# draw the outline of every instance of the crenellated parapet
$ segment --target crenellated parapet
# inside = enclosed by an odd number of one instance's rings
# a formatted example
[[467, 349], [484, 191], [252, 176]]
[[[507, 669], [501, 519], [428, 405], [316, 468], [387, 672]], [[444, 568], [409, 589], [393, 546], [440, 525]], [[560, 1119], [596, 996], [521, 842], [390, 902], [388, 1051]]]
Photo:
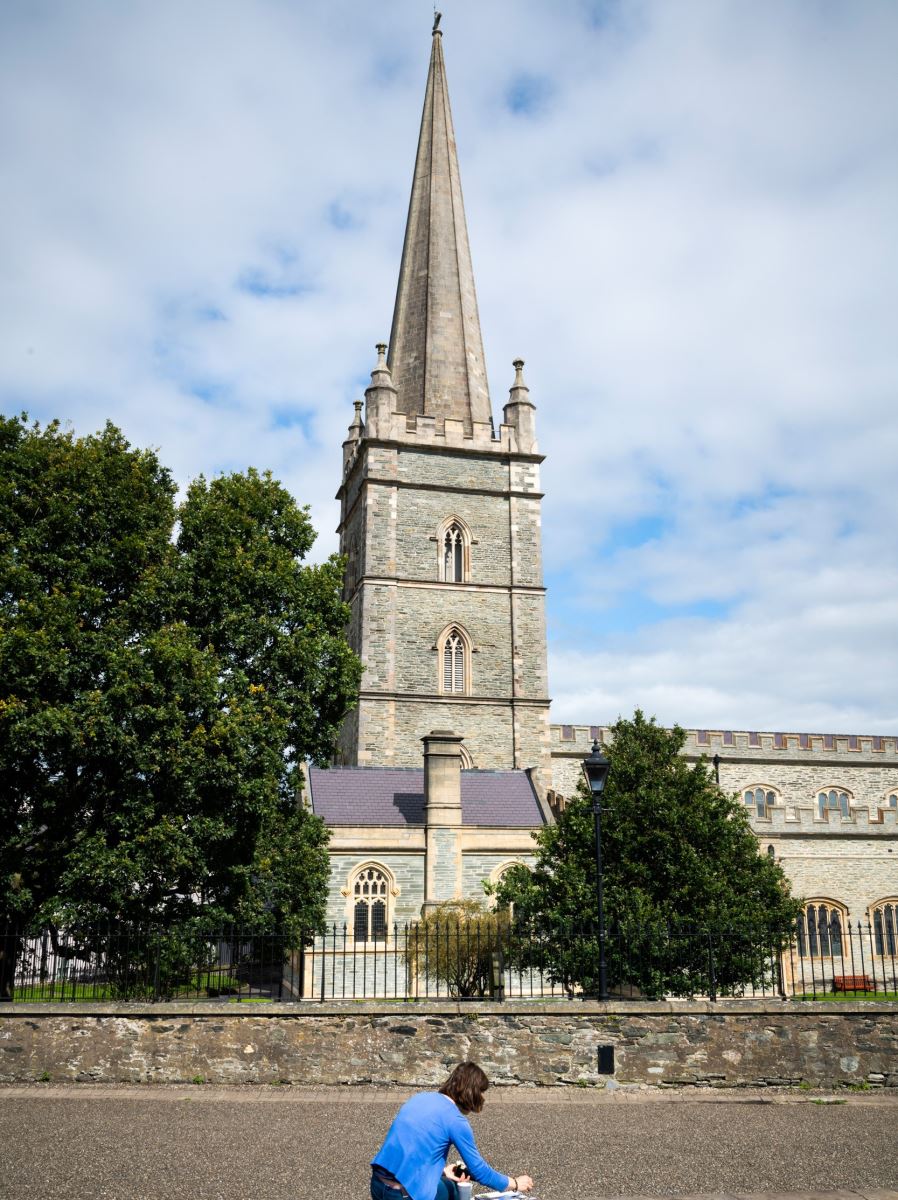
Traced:
[[[882, 836], [893, 838], [898, 834], [898, 808], [879, 805], [852, 805], [847, 816], [835, 810], [825, 810], [822, 814], [816, 805], [787, 804], [770, 806], [765, 816], [753, 812], [749, 814], [750, 824], [759, 837], [767, 835], [825, 835], [833, 833], [842, 837], [849, 836], [877, 837]], [[896, 863], [896, 877], [898, 877], [898, 863]]]
[[867, 760], [878, 763], [888, 759], [898, 763], [898, 736], [836, 734], [782, 731], [745, 731], [689, 729], [687, 733], [685, 754], [698, 756], [702, 754], [765, 759], [770, 756], [781, 758], [793, 757], [802, 761], [817, 759], [838, 759], [847, 762]]
[[353, 450], [364, 440], [370, 444], [416, 445], [437, 450], [465, 450], [483, 454], [527, 456], [535, 463], [541, 462], [535, 435], [535, 410], [522, 374], [523, 360], [514, 361], [515, 377], [504, 412], [505, 421], [495, 430], [492, 420], [483, 421], [433, 414], [404, 411], [386, 359], [386, 344], [377, 345], [378, 360], [371, 375], [371, 384], [366, 391], [364, 423], [359, 419], [360, 402], [356, 402], [356, 413], [345, 444], [351, 450], [344, 454], [344, 476], [350, 472], [355, 456]]
[[[898, 739], [892, 736], [697, 730], [687, 730], [683, 754], [690, 762], [705, 758], [716, 765], [722, 788], [733, 793], [755, 788], [774, 795], [770, 810], [782, 813], [783, 809], [811, 813], [806, 822], [818, 833], [842, 830], [836, 812], [828, 817], [817, 818], [819, 793], [834, 790], [844, 795], [852, 813], [869, 812], [869, 825], [880, 828], [877, 814], [882, 808], [898, 810]], [[609, 726], [552, 724], [550, 731], [554, 791], [566, 796], [573, 795], [582, 773], [580, 765], [596, 739], [607, 745], [613, 738]], [[843, 832], [851, 832], [850, 817]]]
[[[801, 761], [812, 761], [816, 759], [837, 759], [846, 763], [870, 762], [878, 764], [889, 761], [898, 764], [898, 736], [880, 735], [859, 735], [791, 732], [715, 730], [687, 729], [684, 753], [687, 757], [715, 756], [732, 759], [785, 760], [791, 757]], [[595, 737], [601, 742], [611, 740], [609, 726], [552, 724], [551, 729], [553, 754], [587, 755]]]

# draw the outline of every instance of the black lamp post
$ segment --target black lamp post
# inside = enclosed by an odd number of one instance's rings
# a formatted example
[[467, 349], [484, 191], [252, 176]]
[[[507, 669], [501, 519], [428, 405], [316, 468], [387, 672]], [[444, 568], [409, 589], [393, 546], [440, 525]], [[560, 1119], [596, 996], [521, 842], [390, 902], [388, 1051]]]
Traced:
[[610, 766], [609, 762], [602, 753], [597, 739], [594, 739], [591, 753], [582, 764], [592, 793], [596, 844], [596, 882], [598, 921], [599, 955], [599, 1001], [608, 1000], [606, 950], [606, 934], [603, 905], [603, 874], [601, 832], [602, 798]]

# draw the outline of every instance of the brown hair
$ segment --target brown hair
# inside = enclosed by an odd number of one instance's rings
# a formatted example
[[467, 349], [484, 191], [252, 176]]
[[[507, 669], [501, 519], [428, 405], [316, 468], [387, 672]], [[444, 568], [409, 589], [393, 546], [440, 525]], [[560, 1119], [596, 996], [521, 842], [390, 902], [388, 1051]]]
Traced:
[[463, 1113], [479, 1113], [483, 1107], [485, 1093], [489, 1086], [488, 1078], [482, 1069], [474, 1062], [464, 1062], [456, 1067], [439, 1091], [452, 1099]]

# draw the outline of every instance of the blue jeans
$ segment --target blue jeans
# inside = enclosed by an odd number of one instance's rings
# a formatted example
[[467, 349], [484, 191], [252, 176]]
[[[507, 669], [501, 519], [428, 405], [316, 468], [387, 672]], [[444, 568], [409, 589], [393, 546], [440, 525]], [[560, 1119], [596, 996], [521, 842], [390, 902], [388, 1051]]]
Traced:
[[[370, 1189], [371, 1200], [401, 1200], [403, 1194], [396, 1189], [388, 1187], [384, 1181], [372, 1173]], [[434, 1200], [457, 1200], [458, 1192], [456, 1185], [452, 1182], [441, 1176]]]

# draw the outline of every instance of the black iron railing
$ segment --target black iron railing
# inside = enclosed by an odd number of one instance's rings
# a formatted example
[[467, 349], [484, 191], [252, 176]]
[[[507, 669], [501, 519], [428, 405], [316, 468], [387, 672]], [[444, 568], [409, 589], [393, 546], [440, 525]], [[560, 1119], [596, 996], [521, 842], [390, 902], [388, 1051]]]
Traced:
[[[356, 939], [352, 925], [332, 924], [322, 931], [290, 934], [237, 928], [178, 930], [120, 924], [79, 930], [8, 930], [0, 936], [0, 1001], [142, 1001], [223, 999], [239, 1002], [460, 999], [488, 1000], [589, 998], [598, 987], [599, 940], [596, 928], [588, 923], [525, 924], [498, 914], [464, 922], [427, 920], [377, 929], [377, 938]], [[731, 927], [706, 928], [680, 921], [648, 925], [625, 921], [609, 925], [605, 941], [609, 989], [613, 999], [660, 999], [665, 997], [834, 999], [838, 997], [898, 999], [898, 948], [894, 934], [880, 923], [841, 921], [809, 926], [806, 915], [796, 927], [783, 930]]]

